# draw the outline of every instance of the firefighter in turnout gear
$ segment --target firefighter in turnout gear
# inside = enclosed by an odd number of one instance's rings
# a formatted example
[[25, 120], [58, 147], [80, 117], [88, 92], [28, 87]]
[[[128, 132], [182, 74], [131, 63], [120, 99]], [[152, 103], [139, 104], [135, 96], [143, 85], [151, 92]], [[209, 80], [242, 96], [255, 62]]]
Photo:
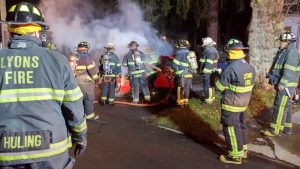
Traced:
[[274, 59], [270, 69], [266, 77], [269, 78], [269, 83], [275, 87], [276, 93], [276, 97], [274, 103], [272, 122], [270, 126], [270, 130], [265, 130], [263, 134], [266, 136], [274, 136], [279, 135], [282, 133], [288, 134], [292, 134], [292, 99], [296, 89], [298, 85], [300, 69], [300, 56], [296, 48], [295, 41], [296, 43], [296, 38], [294, 34], [290, 32], [284, 32], [279, 36], [280, 43], [280, 47]]
[[214, 102], [215, 98], [214, 93], [215, 93], [214, 88], [212, 84], [213, 78], [212, 80], [214, 71], [218, 68], [217, 65], [219, 57], [218, 52], [215, 47], [216, 43], [209, 37], [207, 37], [202, 39], [202, 47], [204, 47], [204, 50], [202, 55], [200, 59], [200, 69], [201, 75], [203, 79], [203, 87], [205, 99], [204, 102], [210, 104]]
[[151, 95], [155, 95], [156, 94], [154, 86], [154, 82], [156, 78], [159, 71], [158, 68], [154, 68], [152, 67], [157, 67], [159, 63], [159, 58], [158, 54], [155, 53], [151, 47], [147, 47], [149, 48], [146, 48], [146, 54], [147, 62], [148, 66], [146, 68], [146, 72], [148, 79], [149, 84], [148, 85], [151, 92]]
[[116, 81], [116, 77], [121, 76], [121, 66], [119, 58], [114, 52], [115, 48], [115, 46], [112, 42], [108, 42], [105, 46], [104, 48], [107, 50], [106, 53], [101, 56], [99, 62], [100, 74], [102, 78], [102, 87], [100, 103], [102, 105], [104, 105], [108, 103], [110, 105], [114, 105], [115, 103], [115, 93]]
[[[191, 69], [191, 67], [192, 63], [189, 63], [188, 56], [190, 51], [188, 49], [190, 45], [188, 41], [186, 40], [180, 40], [176, 45], [177, 51], [176, 49], [174, 60], [173, 58], [173, 62], [171, 65], [172, 69], [175, 70], [176, 77], [175, 77], [177, 89], [177, 101], [176, 99], [177, 105], [184, 106], [188, 104], [190, 90], [192, 86], [192, 79], [193, 75], [191, 74], [196, 70]], [[197, 65], [196, 59], [193, 59], [196, 63]]]
[[86, 119], [91, 120], [100, 118], [99, 117], [99, 116], [94, 113], [94, 108], [93, 104], [95, 99], [94, 89], [95, 85], [95, 81], [99, 80], [98, 71], [99, 73], [98, 68], [97, 66], [88, 52], [89, 48], [90, 47], [88, 42], [83, 41], [78, 44], [77, 49], [77, 54], [78, 60], [76, 61], [75, 74], [76, 79], [83, 94], [83, 98], [84, 112], [86, 115]]
[[131, 41], [128, 46], [129, 46], [130, 50], [124, 57], [122, 64], [123, 66], [128, 67], [128, 71], [130, 78], [130, 83], [132, 88], [133, 102], [134, 103], [139, 103], [139, 99], [140, 87], [144, 95], [144, 99], [149, 102], [150, 100], [150, 95], [148, 85], [148, 81], [145, 73], [145, 69], [146, 59], [144, 53], [140, 51], [137, 49], [139, 45], [136, 41]]
[[44, 22], [44, 17], [40, 10], [31, 4], [27, 3], [20, 3], [11, 7], [8, 11], [6, 21], [10, 33], [11, 39], [8, 49], [4, 49], [0, 50], [0, 76], [3, 77], [1, 81], [0, 90], [0, 168], [44, 168], [53, 169], [72, 168], [75, 161], [68, 153], [68, 148], [72, 147], [72, 141], [75, 145], [75, 156], [79, 155], [83, 153], [87, 144], [86, 135], [87, 127], [82, 102], [82, 93], [79, 88], [73, 75], [71, 69], [65, 56], [53, 50], [41, 46], [40, 32], [45, 30], [47, 26]]
[[242, 163], [242, 158], [247, 158], [247, 128], [245, 122], [245, 111], [249, 103], [255, 81], [255, 76], [256, 76], [254, 67], [247, 63], [244, 59], [245, 55], [243, 51], [244, 47], [241, 41], [235, 39], [231, 39], [227, 44], [226, 48], [227, 48], [229, 62], [228, 63], [216, 84], [217, 89], [222, 92], [221, 109], [221, 122], [223, 126], [223, 130], [228, 150], [228, 155], [220, 155], [219, 160], [225, 163], [240, 164]]

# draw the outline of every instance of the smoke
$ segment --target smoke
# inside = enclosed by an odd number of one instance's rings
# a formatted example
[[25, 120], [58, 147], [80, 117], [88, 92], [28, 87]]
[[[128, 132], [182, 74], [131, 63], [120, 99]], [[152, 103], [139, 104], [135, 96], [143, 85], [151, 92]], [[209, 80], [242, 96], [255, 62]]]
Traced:
[[94, 7], [90, 4], [88, 0], [84, 1], [80, 0], [50, 0], [41, 2], [40, 7], [44, 14], [46, 22], [49, 24], [52, 35], [53, 41], [60, 49], [63, 48], [69, 52], [75, 52], [75, 48], [80, 41], [87, 41], [91, 44], [91, 49], [99, 49], [104, 53], [104, 45], [109, 41], [116, 43], [116, 53], [122, 58], [128, 51], [128, 43], [133, 40], [138, 42], [142, 51], [149, 46], [161, 55], [168, 55], [172, 54], [172, 47], [168, 42], [161, 40], [158, 36], [158, 32], [152, 27], [150, 23], [145, 21], [143, 16], [143, 12], [137, 4], [132, 2], [129, 0], [119, 0], [119, 4], [117, 12], [101, 18], [95, 18], [96, 14], [102, 11], [96, 11]]

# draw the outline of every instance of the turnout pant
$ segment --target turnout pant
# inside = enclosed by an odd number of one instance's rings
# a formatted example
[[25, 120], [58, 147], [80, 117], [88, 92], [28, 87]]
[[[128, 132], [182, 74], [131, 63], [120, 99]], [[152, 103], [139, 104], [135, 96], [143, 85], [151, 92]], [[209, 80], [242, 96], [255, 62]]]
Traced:
[[[292, 132], [292, 102], [288, 95], [286, 90], [281, 90], [276, 93], [276, 97], [274, 102], [274, 106], [272, 118], [271, 129], [277, 135], [283, 132], [288, 132], [288, 133]], [[295, 92], [295, 88], [294, 87], [292, 88], [287, 88], [291, 96], [292, 97]]]
[[203, 73], [202, 79], [203, 77], [203, 88], [205, 99], [208, 102], [213, 102], [215, 99], [215, 95], [214, 97], [215, 91], [215, 90], [213, 86], [212, 85], [212, 78], [211, 80], [212, 75], [210, 74], [206, 74], [208, 73], [204, 74]]
[[86, 116], [87, 119], [93, 118], [95, 116], [94, 109], [94, 99], [95, 101], [94, 86], [95, 86], [94, 81], [82, 80], [77, 80], [78, 84], [83, 94], [83, 98], [84, 112]]
[[192, 87], [192, 75], [190, 74], [185, 74], [187, 75], [178, 76], [176, 77], [177, 89], [177, 103], [179, 104], [184, 103], [188, 103], [189, 99], [190, 90]]
[[116, 78], [114, 77], [104, 77], [102, 81], [102, 85], [101, 98], [102, 101], [107, 101], [108, 99], [108, 102], [114, 102], [115, 100], [115, 92], [116, 82]]
[[132, 75], [130, 80], [132, 93], [133, 98], [133, 102], [137, 103], [138, 101], [139, 103], [139, 99], [140, 87], [142, 91], [145, 99], [146, 101], [150, 101], [150, 94], [148, 86], [148, 81], [146, 75], [145, 77], [145, 73], [141, 73], [143, 74], [138, 74]]
[[247, 145], [248, 141], [247, 140], [247, 128], [245, 122], [246, 122], [245, 113], [243, 112], [230, 112], [225, 110], [221, 110], [221, 122], [223, 126], [223, 130], [228, 150], [229, 154], [232, 158], [238, 158], [243, 156], [244, 154], [244, 150], [247, 150]]

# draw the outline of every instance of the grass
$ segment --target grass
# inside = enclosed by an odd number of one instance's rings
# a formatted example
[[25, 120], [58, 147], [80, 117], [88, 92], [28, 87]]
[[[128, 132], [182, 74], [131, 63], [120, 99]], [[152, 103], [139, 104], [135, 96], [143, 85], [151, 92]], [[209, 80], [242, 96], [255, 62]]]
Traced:
[[[212, 130], [217, 131], [221, 129], [220, 119], [221, 113], [221, 109], [220, 102], [221, 96], [220, 92], [216, 92], [216, 102], [212, 104], [205, 104], [201, 102], [199, 98], [191, 98], [189, 102], [189, 106], [185, 108], [177, 107], [174, 106], [162, 109], [161, 112], [157, 112], [150, 118], [150, 122], [153, 124], [162, 126], [182, 131], [194, 125], [195, 121], [184, 119], [185, 118], [192, 118], [203, 123], [207, 124]], [[255, 87], [248, 108], [246, 112], [252, 117], [261, 118], [262, 114], [267, 110], [269, 111], [272, 109], [275, 96], [275, 92], [265, 90], [259, 87]], [[192, 117], [179, 117], [184, 115], [182, 114], [191, 114], [192, 112], [194, 117], [195, 116], [198, 118]], [[178, 120], [183, 119], [180, 121]]]

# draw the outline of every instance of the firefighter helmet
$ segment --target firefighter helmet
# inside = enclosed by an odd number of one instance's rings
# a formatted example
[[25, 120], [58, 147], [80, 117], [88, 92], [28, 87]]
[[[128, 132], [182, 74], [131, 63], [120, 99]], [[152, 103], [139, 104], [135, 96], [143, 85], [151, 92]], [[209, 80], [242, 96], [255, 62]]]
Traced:
[[212, 46], [216, 45], [216, 42], [213, 41], [212, 38], [208, 37], [204, 38], [202, 38], [202, 47], [208, 46]]
[[179, 47], [180, 48], [186, 48], [190, 47], [190, 44], [188, 40], [179, 40], [177, 44]]
[[280, 35], [278, 40], [283, 41], [296, 41], [296, 36], [291, 32], [285, 32], [281, 34]]
[[104, 48], [107, 49], [114, 49], [115, 48], [115, 44], [112, 42], [108, 42], [105, 46]]
[[22, 34], [26, 34], [44, 30], [48, 30], [48, 26], [44, 21], [44, 17], [42, 13], [38, 8], [33, 5], [29, 3], [24, 2], [19, 4], [11, 6], [11, 7], [8, 11], [5, 23], [9, 24], [8, 28], [9, 32], [22, 35]]
[[139, 45], [136, 41], [131, 41], [128, 46], [130, 47], [134, 47], [135, 45], [136, 49]]
[[81, 51], [88, 50], [90, 47], [89, 43], [85, 41], [83, 41], [79, 43], [77, 47], [77, 51]]
[[232, 50], [237, 50], [248, 49], [246, 48], [245, 48], [242, 42], [236, 39], [230, 39], [225, 47], [225, 51]]

